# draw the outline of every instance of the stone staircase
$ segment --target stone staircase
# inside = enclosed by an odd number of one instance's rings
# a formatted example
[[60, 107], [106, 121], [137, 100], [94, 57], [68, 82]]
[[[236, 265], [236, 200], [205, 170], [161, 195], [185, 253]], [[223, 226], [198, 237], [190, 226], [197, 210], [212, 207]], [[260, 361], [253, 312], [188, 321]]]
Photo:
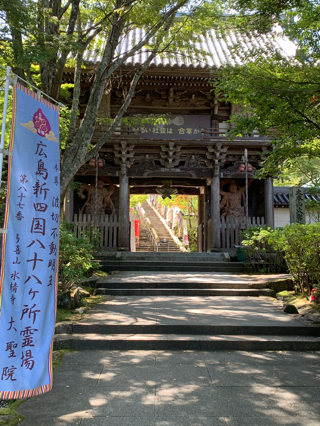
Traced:
[[[151, 206], [145, 201], [142, 206], [145, 212], [157, 234], [160, 240], [158, 247], [158, 252], [180, 252], [180, 248], [162, 222]], [[154, 251], [154, 247], [151, 243], [151, 248], [149, 244], [141, 244], [141, 236], [140, 238], [140, 246], [137, 251], [141, 252], [142, 251]], [[145, 229], [143, 223], [141, 223], [142, 228], [140, 229]], [[144, 236], [143, 243], [145, 240]], [[147, 230], [148, 234], [150, 232]]]
[[243, 263], [239, 262], [231, 262], [225, 261], [223, 253], [200, 253], [178, 252], [106, 252], [105, 254], [94, 257], [100, 264], [102, 270], [106, 272], [117, 271], [146, 271], [187, 272], [199, 273], [206, 272], [219, 272], [242, 273], [246, 270]]
[[150, 236], [150, 232], [144, 225], [142, 221], [141, 220], [140, 238], [139, 247], [136, 247], [136, 252], [154, 252], [154, 244]]
[[55, 335], [55, 349], [64, 348], [79, 350], [189, 350], [206, 351], [229, 350], [256, 351], [269, 350], [296, 351], [313, 351], [320, 350], [320, 327], [309, 323], [298, 316], [285, 314], [277, 301], [273, 303], [271, 298], [262, 296], [271, 295], [271, 291], [266, 287], [267, 281], [258, 277], [221, 273], [211, 274], [155, 273], [143, 273], [125, 272], [100, 279], [96, 293], [106, 295], [105, 301], [97, 305], [88, 313], [83, 321], [73, 324], [71, 334]]

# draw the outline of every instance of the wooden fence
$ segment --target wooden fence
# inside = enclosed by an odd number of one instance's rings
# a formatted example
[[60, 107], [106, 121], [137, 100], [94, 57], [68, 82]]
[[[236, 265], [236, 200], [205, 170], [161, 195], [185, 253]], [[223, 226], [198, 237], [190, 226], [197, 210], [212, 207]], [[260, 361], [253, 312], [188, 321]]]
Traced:
[[234, 245], [241, 245], [241, 240], [240, 231], [245, 229], [249, 226], [255, 226], [264, 225], [264, 217], [250, 217], [246, 218], [246, 217], [237, 218], [232, 216], [226, 217], [222, 216], [220, 224], [221, 234], [220, 232], [221, 240], [221, 248], [234, 249]]
[[77, 237], [81, 235], [84, 232], [86, 232], [92, 243], [96, 236], [94, 230], [98, 229], [101, 237], [100, 243], [101, 247], [110, 248], [117, 248], [118, 232], [118, 220], [117, 216], [113, 215], [107, 216], [109, 215], [93, 216], [84, 214], [84, 215], [78, 214], [80, 215], [74, 214], [74, 232]]

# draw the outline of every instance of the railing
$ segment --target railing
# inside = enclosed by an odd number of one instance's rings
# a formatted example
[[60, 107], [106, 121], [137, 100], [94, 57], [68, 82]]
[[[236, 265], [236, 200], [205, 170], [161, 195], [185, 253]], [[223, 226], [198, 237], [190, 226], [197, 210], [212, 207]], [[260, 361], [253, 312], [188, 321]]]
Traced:
[[235, 245], [241, 245], [241, 236], [240, 234], [241, 230], [245, 230], [249, 226], [257, 226], [265, 224], [264, 217], [243, 217], [237, 218], [233, 216], [224, 217], [223, 215], [220, 222], [220, 228], [221, 248], [234, 249]]
[[[113, 215], [101, 215], [101, 216], [74, 214], [74, 234], [78, 237], [85, 233], [86, 233], [92, 243], [98, 243], [101, 247], [110, 248], [117, 248], [118, 230], [118, 220], [117, 216]], [[100, 231], [99, 232], [98, 236], [95, 232], [96, 230]]]
[[158, 235], [154, 228], [153, 228], [150, 220], [146, 215], [145, 211], [144, 210], [139, 203], [136, 208], [138, 215], [140, 219], [143, 223], [145, 227], [149, 232], [150, 240], [153, 243], [154, 251], [158, 252], [159, 248], [160, 240]]

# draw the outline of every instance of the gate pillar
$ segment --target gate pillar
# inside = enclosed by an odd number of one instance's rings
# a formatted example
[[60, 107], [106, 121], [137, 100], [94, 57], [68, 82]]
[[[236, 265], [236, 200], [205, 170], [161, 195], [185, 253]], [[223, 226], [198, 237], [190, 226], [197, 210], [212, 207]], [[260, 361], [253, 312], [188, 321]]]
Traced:
[[121, 165], [119, 184], [119, 220], [118, 243], [118, 251], [129, 251], [129, 237], [130, 239], [129, 230], [129, 179], [127, 175], [127, 168], [125, 164]]
[[219, 173], [220, 169], [219, 165], [215, 165], [213, 171], [213, 177], [211, 183], [211, 242], [211, 250], [215, 250], [220, 248], [220, 189], [220, 180]]

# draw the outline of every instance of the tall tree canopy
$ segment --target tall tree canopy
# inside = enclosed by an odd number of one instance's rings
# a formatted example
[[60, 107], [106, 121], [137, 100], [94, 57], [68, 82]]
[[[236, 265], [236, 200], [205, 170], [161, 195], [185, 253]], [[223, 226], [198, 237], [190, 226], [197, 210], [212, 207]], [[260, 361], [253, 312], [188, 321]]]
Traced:
[[[269, 157], [264, 168], [264, 174], [275, 174], [283, 167], [284, 162], [287, 167], [296, 166], [297, 162], [290, 160], [304, 156], [303, 159], [320, 157], [320, 146], [319, 142], [320, 128], [320, 117], [319, 113], [320, 99], [320, 72], [318, 62], [320, 58], [319, 41], [320, 11], [320, 3], [312, 0], [285, 2], [278, 2], [237, 0], [234, 5], [241, 10], [238, 21], [242, 19], [252, 25], [255, 21], [260, 22], [261, 16], [267, 16], [269, 24], [277, 22], [283, 26], [284, 33], [297, 42], [297, 48], [295, 56], [291, 58], [281, 56], [273, 45], [267, 53], [257, 49], [248, 52], [242, 57], [243, 65], [227, 65], [219, 70], [219, 80], [216, 84], [216, 91], [230, 103], [244, 105], [245, 114], [238, 114], [232, 117], [232, 135], [241, 134], [251, 134], [253, 130], [257, 130], [260, 134], [269, 136], [273, 139], [275, 148]], [[254, 14], [246, 13], [245, 7], [254, 3], [257, 7]], [[263, 32], [261, 25], [256, 27]]]
[[[308, 99], [311, 109], [317, 105], [317, 82], [312, 75], [314, 65], [308, 63], [308, 54], [316, 50], [314, 40], [317, 33], [313, 11], [318, 12], [317, 3], [311, 0], [283, 0], [279, 3], [272, 0], [104, 0], [100, 2], [93, 0], [0, 0], [0, 46], [1, 56], [7, 65], [12, 66], [15, 73], [38, 87], [57, 101], [61, 92], [63, 74], [66, 64], [75, 68], [71, 110], [62, 156], [61, 181], [61, 191], [64, 195], [71, 179], [84, 162], [89, 160], [113, 133], [127, 110], [140, 77], [156, 55], [167, 54], [202, 55], [196, 48], [197, 38], [208, 29], [218, 28], [222, 31], [231, 27], [243, 31], [255, 30], [262, 33], [270, 30], [272, 24], [284, 20], [288, 25], [290, 35], [301, 39], [301, 55], [307, 58], [303, 65], [294, 64], [295, 70], [289, 62], [263, 63], [263, 57], [244, 68], [226, 66], [219, 90], [226, 92], [230, 102], [250, 103], [255, 109], [261, 105], [261, 94], [265, 95], [266, 86], [262, 83], [267, 76], [279, 77], [289, 85], [283, 96], [285, 103], [292, 91], [301, 92], [304, 99]], [[90, 143], [94, 132], [101, 98], [112, 88], [112, 77], [125, 61], [142, 48], [148, 49], [149, 55], [133, 74], [130, 86], [123, 100], [122, 106], [108, 129], [92, 149]], [[96, 66], [85, 114], [80, 124], [77, 119], [80, 94], [81, 71], [86, 65], [85, 52], [100, 50], [100, 58]], [[136, 27], [144, 30], [144, 37], [127, 51], [119, 51], [118, 46]], [[255, 82], [259, 80], [260, 87], [250, 91], [257, 91], [251, 97], [246, 93], [248, 81]], [[269, 124], [263, 126], [261, 118], [260, 129], [278, 126], [279, 135], [283, 134], [284, 126], [280, 127], [268, 115]], [[274, 81], [268, 94], [270, 98], [285, 84]], [[308, 110], [309, 128], [314, 120], [312, 113]], [[297, 83], [294, 72], [298, 69], [300, 76]], [[275, 103], [270, 100], [268, 104], [271, 111]], [[292, 22], [292, 13], [300, 19]], [[298, 108], [296, 98], [292, 98], [293, 105]], [[286, 111], [293, 110], [288, 103]], [[238, 131], [244, 129], [242, 121]], [[301, 74], [299, 65], [305, 74]], [[237, 87], [236, 78], [240, 81]], [[253, 124], [248, 125], [249, 131]], [[299, 138], [303, 136], [300, 131]]]
[[[5, 62], [13, 67], [14, 72], [58, 101], [61, 88], [63, 72], [67, 63], [75, 67], [72, 105], [69, 126], [62, 158], [61, 179], [61, 192], [64, 194], [71, 179], [84, 162], [91, 158], [95, 153], [113, 133], [130, 104], [138, 80], [156, 55], [166, 52], [170, 55], [181, 53], [196, 54], [196, 39], [202, 31], [210, 27], [221, 13], [221, 6], [219, 0], [214, 1], [196, 0], [106, 0], [99, 2], [92, 0], [0, 0], [0, 49]], [[127, 59], [144, 47], [150, 53], [143, 64], [135, 69], [130, 86], [119, 111], [109, 129], [97, 143], [93, 149], [89, 149], [96, 123], [99, 106], [103, 95], [111, 89], [113, 75]], [[79, 126], [77, 119], [80, 91], [81, 70], [86, 64], [84, 59], [86, 51], [97, 49], [101, 51], [100, 59], [96, 66], [89, 99], [84, 117]], [[130, 33], [136, 27], [144, 30], [143, 38], [126, 51], [119, 51], [118, 46]]]

